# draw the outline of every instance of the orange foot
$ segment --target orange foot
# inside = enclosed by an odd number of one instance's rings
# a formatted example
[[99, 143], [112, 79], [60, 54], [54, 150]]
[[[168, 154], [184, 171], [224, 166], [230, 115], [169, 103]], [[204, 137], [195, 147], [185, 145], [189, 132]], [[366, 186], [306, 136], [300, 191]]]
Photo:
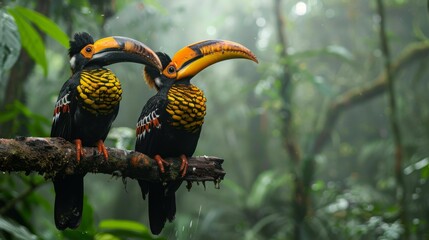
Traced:
[[187, 158], [183, 153], [180, 157], [182, 162], [180, 168], [180, 172], [182, 177], [184, 177], [186, 174], [188, 166], [188, 162]]
[[81, 159], [81, 157], [84, 157], [85, 153], [83, 148], [82, 147], [82, 141], [79, 139], [75, 139], [74, 142], [76, 146], [76, 155], [77, 153], [76, 158], [77, 162], [79, 163]]
[[105, 158], [106, 162], [108, 159], [108, 153], [103, 141], [104, 140], [98, 140], [97, 142], [97, 146], [99, 154], [103, 154]]
[[168, 162], [163, 159], [160, 155], [156, 155], [155, 154], [154, 159], [157, 163], [161, 173], [164, 173], [165, 172], [164, 165], [168, 166], [169, 164]]

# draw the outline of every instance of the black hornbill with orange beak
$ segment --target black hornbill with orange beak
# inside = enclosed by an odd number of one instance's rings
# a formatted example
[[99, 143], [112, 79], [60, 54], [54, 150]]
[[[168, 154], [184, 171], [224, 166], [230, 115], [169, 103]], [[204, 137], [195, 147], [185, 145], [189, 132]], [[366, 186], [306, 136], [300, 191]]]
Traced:
[[[160, 71], [162, 66], [160, 60], [154, 52], [141, 42], [125, 37], [107, 37], [94, 42], [93, 38], [87, 33], [76, 33], [70, 43], [69, 55], [72, 75], [64, 84], [61, 89], [55, 106], [51, 133], [51, 137], [61, 137], [76, 144], [77, 159], [78, 163], [84, 154], [82, 146], [97, 146], [100, 153], [107, 160], [109, 155], [104, 145], [104, 141], [118, 112], [122, 91], [120, 82], [113, 72], [103, 66], [120, 62], [132, 62], [144, 64]], [[77, 174], [62, 177], [56, 176], [53, 180], [56, 195], [54, 213], [56, 227], [61, 230], [68, 228], [77, 228], [81, 220], [83, 204], [83, 175]]]
[[[206, 112], [206, 99], [202, 90], [189, 82], [194, 76], [207, 67], [220, 61], [236, 58], [243, 58], [258, 62], [255, 56], [250, 50], [235, 42], [220, 40], [208, 40], [189, 45], [178, 51], [171, 60], [167, 54], [159, 52], [157, 54], [161, 60], [163, 69], [161, 74], [158, 69], [151, 66], [146, 66], [144, 72], [146, 81], [150, 87], [156, 87], [157, 94], [150, 98], [144, 107], [138, 120], [136, 132], [137, 138], [135, 150], [145, 154], [157, 161], [160, 171], [164, 173], [164, 166], [169, 164], [162, 158], [177, 157], [182, 158], [181, 171], [182, 178], [186, 174], [187, 166], [187, 158], [192, 156], [196, 148]], [[172, 222], [176, 214], [175, 191], [181, 186], [182, 180], [165, 183], [148, 182], [139, 180], [143, 198], [148, 194], [149, 214], [150, 227], [153, 234], [159, 234], [162, 230], [167, 219]]]

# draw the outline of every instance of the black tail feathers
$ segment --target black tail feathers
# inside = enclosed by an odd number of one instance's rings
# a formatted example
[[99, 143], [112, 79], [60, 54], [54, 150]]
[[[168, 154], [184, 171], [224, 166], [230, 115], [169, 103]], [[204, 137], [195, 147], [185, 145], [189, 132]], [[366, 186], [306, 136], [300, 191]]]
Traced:
[[55, 222], [57, 229], [62, 230], [69, 228], [73, 229], [77, 228], [80, 224], [82, 216], [83, 204], [83, 194], [84, 190], [83, 177], [82, 175], [74, 175], [72, 176], [68, 176], [64, 178], [58, 179], [53, 179], [54, 187], [56, 195], [55, 198], [55, 205], [54, 212]]
[[178, 188], [180, 186], [180, 182], [169, 183], [165, 186], [161, 183], [150, 183], [142, 181], [138, 181], [141, 188], [143, 198], [145, 199], [147, 193], [148, 195], [149, 217], [150, 228], [152, 233], [156, 235], [160, 234], [167, 220], [171, 222], [174, 220], [176, 212], [176, 205], [175, 192]]

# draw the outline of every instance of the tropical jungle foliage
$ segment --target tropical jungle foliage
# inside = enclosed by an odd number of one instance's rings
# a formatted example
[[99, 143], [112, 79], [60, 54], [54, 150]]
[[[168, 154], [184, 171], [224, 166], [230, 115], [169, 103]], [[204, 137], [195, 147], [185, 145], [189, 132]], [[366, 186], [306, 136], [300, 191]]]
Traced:
[[[121, 35], [138, 39], [157, 51], [162, 51], [172, 55], [183, 46], [203, 39], [227, 39], [242, 43], [257, 54], [260, 64], [256, 67], [241, 61], [224, 62], [202, 72], [192, 82], [205, 91], [208, 100], [207, 115], [196, 155], [215, 155], [225, 159], [226, 178], [216, 190], [211, 184], [195, 186], [189, 191], [184, 187], [177, 194], [178, 210], [176, 220], [166, 226], [159, 239], [429, 239], [429, 233], [429, 147], [429, 87], [428, 76], [429, 37], [428, 3], [424, 1], [394, 0], [347, 1], [343, 0], [247, 0], [225, 1], [110, 0], [49, 1], [8, 0], [0, 2], [0, 137], [31, 136], [49, 136], [53, 106], [60, 88], [70, 74], [67, 52], [69, 38], [74, 32], [88, 31], [96, 38], [112, 35]], [[85, 176], [85, 207], [82, 225], [76, 230], [59, 232], [53, 224], [53, 190], [51, 182], [36, 174], [14, 173], [0, 173], [0, 239], [154, 239], [147, 227], [147, 203], [142, 200], [137, 183], [99, 174]], [[132, 150], [134, 143], [134, 126], [143, 105], [154, 92], [144, 84], [141, 65], [129, 63], [110, 66], [121, 80], [124, 92], [119, 115], [109, 136], [109, 145]]]

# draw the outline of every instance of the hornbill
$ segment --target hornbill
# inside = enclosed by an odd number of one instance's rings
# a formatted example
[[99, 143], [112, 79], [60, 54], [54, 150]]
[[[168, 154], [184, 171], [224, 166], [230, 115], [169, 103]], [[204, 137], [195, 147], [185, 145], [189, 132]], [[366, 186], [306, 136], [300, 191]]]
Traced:
[[[61, 137], [76, 144], [77, 162], [84, 156], [83, 146], [97, 146], [99, 153], [103, 155], [107, 162], [108, 156], [104, 141], [118, 112], [122, 91], [119, 80], [112, 71], [102, 66], [122, 62], [132, 62], [145, 64], [161, 71], [161, 62], [155, 53], [143, 43], [130, 38], [116, 36], [103, 38], [94, 42], [90, 34], [84, 32], [75, 34], [70, 42], [69, 54], [72, 76], [63, 84], [54, 108], [53, 120], [50, 137]], [[83, 203], [83, 173], [65, 176], [56, 176], [53, 180], [56, 195], [54, 213], [56, 227], [60, 230], [68, 228], [76, 228], [80, 225]]]
[[[143, 108], [136, 127], [136, 141], [135, 150], [145, 154], [156, 160], [162, 174], [164, 170], [164, 166], [169, 164], [162, 158], [179, 157], [182, 161], [180, 169], [182, 178], [186, 174], [187, 166], [187, 158], [192, 156], [196, 148], [206, 112], [206, 99], [202, 91], [196, 86], [190, 83], [191, 78], [210, 65], [220, 61], [235, 58], [243, 58], [258, 62], [254, 54], [248, 49], [238, 43], [222, 40], [206, 40], [189, 45], [178, 51], [172, 59], [165, 53], [157, 52], [164, 70], [160, 73], [158, 69], [147, 65], [144, 70], [144, 76], [149, 87], [154, 87], [157, 91], [156, 95], [150, 98]], [[180, 187], [182, 180], [165, 183], [157, 183], [138, 180], [144, 200], [148, 193], [149, 217], [150, 227], [153, 234], [159, 234], [162, 230], [167, 219], [171, 222], [174, 218], [176, 210], [175, 197], [175, 191]]]

